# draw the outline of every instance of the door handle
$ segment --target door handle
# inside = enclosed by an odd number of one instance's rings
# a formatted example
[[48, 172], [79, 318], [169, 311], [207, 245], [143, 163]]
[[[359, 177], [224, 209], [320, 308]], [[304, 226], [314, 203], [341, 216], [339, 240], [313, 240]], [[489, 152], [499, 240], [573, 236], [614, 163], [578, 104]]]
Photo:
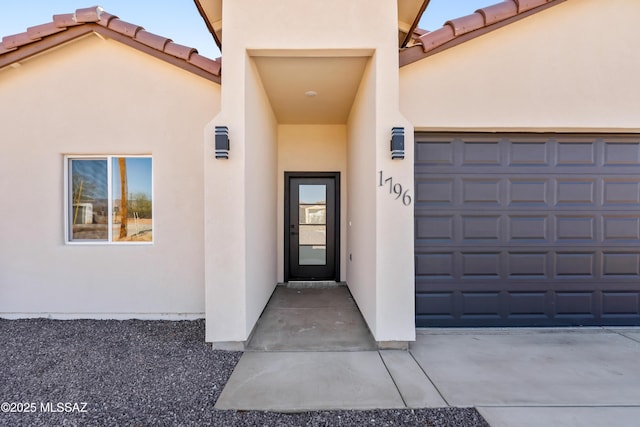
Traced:
[[298, 235], [299, 233], [295, 231], [291, 231], [291, 235]]

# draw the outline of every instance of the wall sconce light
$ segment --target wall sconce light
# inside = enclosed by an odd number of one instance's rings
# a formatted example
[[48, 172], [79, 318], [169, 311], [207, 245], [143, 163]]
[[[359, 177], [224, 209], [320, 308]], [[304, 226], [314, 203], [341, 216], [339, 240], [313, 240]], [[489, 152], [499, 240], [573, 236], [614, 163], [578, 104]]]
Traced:
[[393, 127], [391, 134], [390, 148], [391, 152], [391, 159], [404, 159], [404, 127]]
[[228, 159], [230, 146], [228, 134], [228, 126], [215, 126], [215, 159]]

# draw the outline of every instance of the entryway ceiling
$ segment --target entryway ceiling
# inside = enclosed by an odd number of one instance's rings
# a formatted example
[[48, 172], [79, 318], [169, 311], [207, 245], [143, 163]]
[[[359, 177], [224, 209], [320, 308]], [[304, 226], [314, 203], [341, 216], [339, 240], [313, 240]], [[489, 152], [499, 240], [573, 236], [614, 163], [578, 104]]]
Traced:
[[363, 56], [349, 57], [283, 57], [263, 56], [253, 58], [274, 112], [279, 123], [284, 124], [344, 124], [347, 120], [367, 63], [368, 57]]

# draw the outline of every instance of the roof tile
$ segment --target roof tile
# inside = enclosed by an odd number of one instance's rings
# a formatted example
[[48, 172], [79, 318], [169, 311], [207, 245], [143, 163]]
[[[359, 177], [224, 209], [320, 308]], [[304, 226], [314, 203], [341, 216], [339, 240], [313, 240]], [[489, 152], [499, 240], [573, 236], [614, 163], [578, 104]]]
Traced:
[[98, 6], [96, 6], [87, 8], [77, 9], [75, 13], [75, 18], [76, 22], [81, 23], [93, 22], [97, 22], [100, 20], [100, 16], [104, 9]]
[[60, 28], [53, 22], [48, 23], [36, 26], [30, 27], [27, 29], [27, 33], [32, 40], [37, 40], [50, 35], [54, 34], [58, 32], [65, 31], [65, 28]]
[[184, 46], [170, 41], [165, 47], [164, 52], [171, 55], [188, 61], [190, 57], [193, 53], [197, 53], [197, 49], [190, 47]]
[[123, 21], [119, 19], [112, 19], [108, 24], [108, 28], [132, 38], [135, 38], [137, 32], [144, 29], [143, 27]]
[[105, 27], [108, 27], [111, 20], [119, 18], [115, 15], [110, 14], [105, 11], [103, 11], [100, 15], [100, 19], [97, 23]]
[[479, 9], [475, 12], [482, 14], [485, 20], [485, 25], [490, 25], [508, 18], [514, 16], [518, 13], [518, 9], [516, 3], [512, 0], [507, 0], [490, 6]]
[[166, 44], [172, 40], [149, 32], [141, 30], [136, 33], [135, 39], [136, 41], [160, 51], [164, 51]]
[[0, 45], [0, 55], [13, 51], [15, 51], [17, 49], [16, 47], [8, 49], [9, 48], [5, 48], [5, 47], [1, 42]]
[[[567, 0], [506, 0], [499, 3], [479, 9], [473, 14], [448, 21], [440, 28], [414, 39], [417, 44], [422, 44], [422, 54], [412, 46], [400, 51], [401, 64], [405, 65], [416, 61], [451, 46], [500, 27], [502, 22], [512, 22], [506, 20], [516, 20], [545, 9], [547, 7], [562, 3]], [[444, 45], [443, 49], [437, 49]], [[464, 37], [465, 33], [470, 35]]]
[[419, 39], [422, 43], [424, 52], [426, 52], [435, 48], [455, 38], [454, 30], [452, 25], [447, 24], [437, 30], [428, 33], [420, 37]]
[[24, 32], [19, 34], [11, 35], [3, 37], [2, 41], [2, 45], [3, 45], [5, 49], [10, 49], [19, 47], [23, 45], [28, 44], [35, 41], [29, 37], [28, 33]]
[[221, 65], [220, 61], [207, 58], [197, 53], [193, 53], [189, 59], [189, 62], [197, 67], [216, 75], [219, 75], [221, 69]]
[[68, 14], [61, 14], [53, 15], [53, 21], [56, 26], [60, 28], [64, 28], [77, 25], [82, 25], [75, 20], [75, 13], [70, 13]]
[[477, 29], [483, 27], [485, 24], [483, 15], [478, 13], [474, 13], [469, 15], [448, 21], [447, 20], [446, 25], [450, 25], [454, 30], [455, 37], [461, 35]]
[[[0, 66], [5, 66], [29, 57], [34, 54], [48, 49], [59, 44], [91, 31], [111, 36], [133, 47], [144, 51], [201, 76], [220, 83], [221, 61], [210, 59], [197, 54], [197, 49], [173, 43], [170, 39], [145, 31], [143, 27], [120, 20], [117, 16], [107, 13], [99, 6], [77, 10], [74, 14], [54, 14], [52, 22], [28, 28], [27, 32], [5, 36], [0, 44]], [[20, 47], [31, 43], [42, 48], [21, 51]], [[87, 24], [86, 32], [76, 27]], [[49, 37], [60, 32], [63, 37]], [[2, 57], [10, 52], [17, 52], [10, 56]], [[153, 50], [142, 48], [142, 44]], [[67, 39], [63, 34], [68, 34]]]
[[518, 13], [521, 13], [534, 8], [542, 5], [548, 2], [550, 0], [514, 0], [518, 7]]

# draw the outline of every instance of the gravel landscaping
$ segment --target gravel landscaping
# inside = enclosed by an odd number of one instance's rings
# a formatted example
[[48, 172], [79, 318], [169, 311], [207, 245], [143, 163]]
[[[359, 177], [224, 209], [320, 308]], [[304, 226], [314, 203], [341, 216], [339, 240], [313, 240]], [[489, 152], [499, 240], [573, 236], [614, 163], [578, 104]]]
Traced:
[[410, 410], [316, 411], [291, 414], [255, 411], [217, 411], [214, 405], [242, 353], [212, 350], [204, 341], [204, 321], [102, 321], [86, 320], [58, 321], [42, 319], [18, 320], [0, 320], [0, 425], [59, 426], [203, 426], [363, 426], [489, 426], [473, 408], [445, 408]]

